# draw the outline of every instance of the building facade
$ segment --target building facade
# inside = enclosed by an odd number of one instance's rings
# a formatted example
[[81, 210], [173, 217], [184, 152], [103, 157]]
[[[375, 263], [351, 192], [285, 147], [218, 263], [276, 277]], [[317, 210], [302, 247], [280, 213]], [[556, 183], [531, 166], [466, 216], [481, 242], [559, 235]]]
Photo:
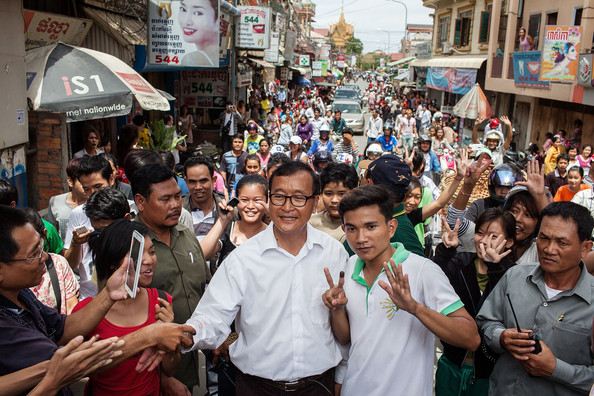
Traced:
[[[594, 137], [594, 92], [591, 81], [591, 59], [592, 39], [594, 31], [594, 1], [586, 0], [569, 0], [561, 2], [548, 0], [494, 0], [491, 5], [492, 13], [487, 68], [486, 85], [488, 89], [497, 93], [495, 104], [496, 111], [510, 111], [518, 131], [517, 144], [522, 149], [532, 142], [542, 146], [547, 132], [556, 133], [564, 129], [571, 138], [576, 120], [580, 120], [584, 125], [582, 139], [582, 143], [590, 143]], [[531, 39], [534, 58], [529, 67], [535, 68], [543, 64], [539, 60], [545, 60], [549, 57], [550, 49], [544, 45], [549, 31], [554, 30], [553, 26], [582, 28], [579, 40], [573, 44], [579, 65], [570, 72], [575, 78], [565, 78], [565, 81], [541, 81], [539, 75], [539, 70], [534, 69], [535, 76], [529, 84], [523, 81], [524, 59], [528, 54], [521, 54], [520, 42], [518, 36], [520, 28], [525, 28]], [[583, 85], [578, 82], [581, 73], [586, 73], [586, 81]], [[514, 56], [518, 67], [514, 67]]]

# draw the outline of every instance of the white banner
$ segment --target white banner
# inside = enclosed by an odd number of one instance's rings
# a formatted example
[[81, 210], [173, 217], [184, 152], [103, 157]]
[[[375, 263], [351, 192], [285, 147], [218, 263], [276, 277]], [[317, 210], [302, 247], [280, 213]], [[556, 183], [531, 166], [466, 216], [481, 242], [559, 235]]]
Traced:
[[166, 65], [172, 67], [219, 67], [219, 47], [220, 17], [219, 4], [217, 0], [206, 1], [202, 0], [149, 0], [148, 5], [149, 9], [148, 16], [148, 37], [147, 56], [149, 64]]
[[23, 15], [25, 30], [26, 41], [25, 43], [26, 49], [35, 48], [55, 43], [59, 41], [68, 44], [79, 46], [85, 38], [93, 23], [90, 19], [73, 18], [62, 15], [23, 9]]
[[181, 89], [182, 103], [192, 107], [220, 108], [225, 107], [228, 93], [228, 72], [225, 70], [217, 70], [207, 71], [183, 71], [181, 77]]
[[279, 62], [279, 46], [280, 36], [279, 32], [271, 32], [270, 47], [264, 51], [264, 60], [268, 62], [275, 63]]
[[271, 16], [270, 8], [266, 7], [244, 6], [237, 6], [241, 13], [236, 32], [236, 46], [240, 48], [255, 49], [268, 49], [270, 45], [270, 14]]

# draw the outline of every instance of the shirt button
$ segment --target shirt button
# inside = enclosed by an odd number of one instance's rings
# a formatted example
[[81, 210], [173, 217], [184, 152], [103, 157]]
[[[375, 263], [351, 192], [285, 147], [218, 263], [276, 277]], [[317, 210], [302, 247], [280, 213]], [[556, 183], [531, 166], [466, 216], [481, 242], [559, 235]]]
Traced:
[[548, 307], [548, 303], [546, 302], [544, 302], [543, 305], [544, 307]]

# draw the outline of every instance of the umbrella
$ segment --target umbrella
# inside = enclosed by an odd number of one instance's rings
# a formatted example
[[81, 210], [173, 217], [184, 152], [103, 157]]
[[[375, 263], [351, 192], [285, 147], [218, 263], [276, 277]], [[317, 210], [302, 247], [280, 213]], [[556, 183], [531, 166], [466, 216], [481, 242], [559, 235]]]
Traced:
[[68, 45], [61, 42], [29, 50], [26, 54], [27, 80], [27, 95], [31, 109], [59, 113], [65, 113], [67, 122], [77, 121], [125, 115], [131, 112], [134, 96], [143, 109], [166, 111], [170, 109], [169, 102], [139, 74], [126, 64], [114, 56], [85, 48]]
[[462, 118], [475, 119], [479, 117], [479, 116], [485, 119], [490, 117], [494, 114], [486, 97], [478, 83], [476, 83], [458, 102], [453, 109], [454, 114]]

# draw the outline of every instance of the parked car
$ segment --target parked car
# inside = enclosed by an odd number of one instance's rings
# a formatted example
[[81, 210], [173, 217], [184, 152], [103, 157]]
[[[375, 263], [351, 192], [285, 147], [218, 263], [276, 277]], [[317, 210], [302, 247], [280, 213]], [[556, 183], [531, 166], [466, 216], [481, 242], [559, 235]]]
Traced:
[[332, 109], [333, 111], [340, 110], [342, 118], [346, 120], [347, 126], [351, 128], [355, 134], [363, 134], [364, 126], [364, 117], [365, 113], [362, 109], [360, 104], [358, 100], [336, 100], [333, 102]]

